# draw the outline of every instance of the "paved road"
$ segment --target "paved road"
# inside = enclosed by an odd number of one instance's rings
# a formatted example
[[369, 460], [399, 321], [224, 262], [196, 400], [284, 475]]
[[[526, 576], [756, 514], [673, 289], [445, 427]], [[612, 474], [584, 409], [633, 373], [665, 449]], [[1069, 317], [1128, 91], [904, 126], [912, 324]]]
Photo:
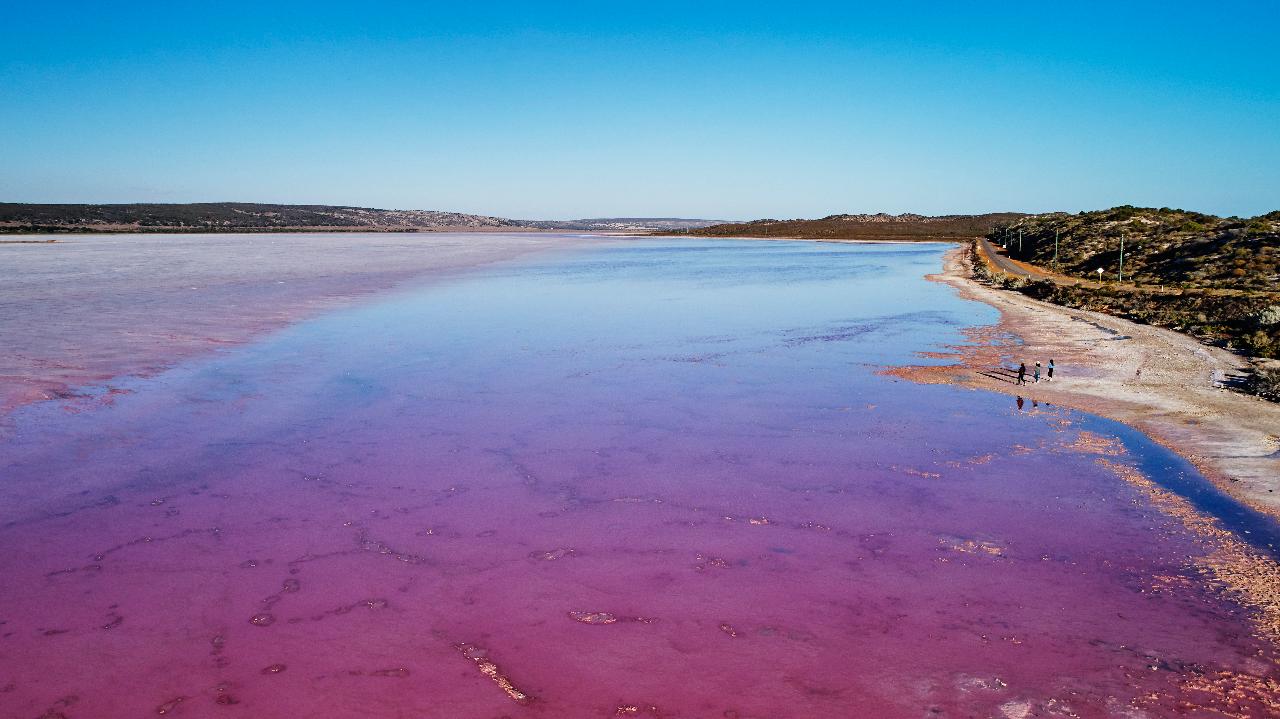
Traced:
[[1025, 264], [1012, 260], [986, 238], [981, 238], [979, 242], [981, 250], [992, 263], [1000, 270], [1010, 275], [1032, 279], [1056, 279], [1053, 275]]

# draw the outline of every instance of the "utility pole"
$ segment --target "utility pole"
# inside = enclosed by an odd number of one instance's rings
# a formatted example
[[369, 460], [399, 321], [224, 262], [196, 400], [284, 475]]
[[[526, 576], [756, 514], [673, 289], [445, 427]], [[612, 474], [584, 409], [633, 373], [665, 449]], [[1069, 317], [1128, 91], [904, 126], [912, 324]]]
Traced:
[[1022, 240], [1023, 230], [1020, 228], [1018, 232], [1018, 250], [1020, 257], [1022, 254], [1023, 247], [1022, 244]]
[[1122, 284], [1123, 280], [1123, 271], [1124, 249], [1124, 242], [1125, 238], [1123, 234], [1120, 239], [1119, 271], [1119, 280]]
[[1058, 261], [1059, 239], [1059, 230], [1055, 229], [1055, 235], [1054, 250], [1053, 263], [1056, 268]]

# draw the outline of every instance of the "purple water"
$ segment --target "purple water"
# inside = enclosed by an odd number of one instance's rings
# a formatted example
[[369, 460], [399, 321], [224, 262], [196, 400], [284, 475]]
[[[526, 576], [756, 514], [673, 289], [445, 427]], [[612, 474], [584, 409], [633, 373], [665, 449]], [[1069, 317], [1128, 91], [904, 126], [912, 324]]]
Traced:
[[641, 240], [540, 256], [345, 309], [126, 387], [127, 393], [19, 409], [0, 445], [0, 717], [798, 717], [1264, 716], [1276, 706], [1275, 651], [1260, 615], [1206, 576], [1204, 562], [1222, 549], [1122, 470], [1184, 466], [1159, 446], [1089, 416], [949, 387], [912, 385], [877, 372], [959, 338], [962, 327], [995, 321], [994, 311], [922, 279], [940, 265], [943, 246]]

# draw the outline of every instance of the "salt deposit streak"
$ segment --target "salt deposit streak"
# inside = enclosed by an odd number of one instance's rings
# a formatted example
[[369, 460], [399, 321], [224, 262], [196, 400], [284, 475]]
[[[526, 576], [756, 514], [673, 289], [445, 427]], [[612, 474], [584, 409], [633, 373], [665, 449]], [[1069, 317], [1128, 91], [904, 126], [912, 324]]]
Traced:
[[69, 413], [53, 402], [20, 409], [0, 448], [0, 715], [90, 717], [190, 716], [457, 717], [1167, 716], [1176, 713], [1263, 717], [1277, 710], [1273, 560], [1175, 492], [1201, 481], [1187, 465], [1139, 436], [1088, 416], [948, 387], [914, 385], [877, 374], [996, 316], [921, 278], [939, 267], [943, 247], [643, 240], [515, 263], [330, 314], [247, 346], [128, 385], [113, 403]]

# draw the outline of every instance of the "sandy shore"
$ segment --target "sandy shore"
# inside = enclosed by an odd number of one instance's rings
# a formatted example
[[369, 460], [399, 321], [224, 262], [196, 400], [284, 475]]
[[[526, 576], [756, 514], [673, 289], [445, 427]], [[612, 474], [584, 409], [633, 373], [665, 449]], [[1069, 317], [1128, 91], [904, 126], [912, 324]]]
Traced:
[[40, 400], [76, 398], [77, 387], [104, 385], [121, 376], [154, 374], [181, 360], [238, 343], [369, 294], [546, 249], [575, 246], [582, 237], [522, 231], [518, 233], [219, 234], [61, 235], [56, 243], [9, 244], [0, 249], [0, 262], [6, 269], [6, 281], [0, 284], [0, 334], [8, 345], [0, 356], [0, 418], [18, 406]]
[[[1221, 382], [1240, 371], [1243, 361], [1229, 352], [1207, 346], [1174, 331], [1134, 323], [1103, 314], [1071, 309], [1038, 301], [1017, 293], [991, 288], [971, 279], [967, 247], [949, 253], [944, 271], [930, 278], [954, 286], [962, 296], [992, 305], [1002, 313], [998, 326], [971, 330], [971, 341], [939, 356], [954, 358], [957, 364], [938, 367], [907, 367], [891, 373], [922, 382], [954, 384], [1067, 406], [1120, 421], [1137, 428], [1189, 460], [1222, 489], [1253, 507], [1280, 518], [1280, 405], [1225, 389]], [[1058, 367], [1054, 379], [1017, 387], [1012, 375], [999, 371], [1026, 361], [1029, 374], [1036, 360], [1045, 364], [1052, 358]]]

